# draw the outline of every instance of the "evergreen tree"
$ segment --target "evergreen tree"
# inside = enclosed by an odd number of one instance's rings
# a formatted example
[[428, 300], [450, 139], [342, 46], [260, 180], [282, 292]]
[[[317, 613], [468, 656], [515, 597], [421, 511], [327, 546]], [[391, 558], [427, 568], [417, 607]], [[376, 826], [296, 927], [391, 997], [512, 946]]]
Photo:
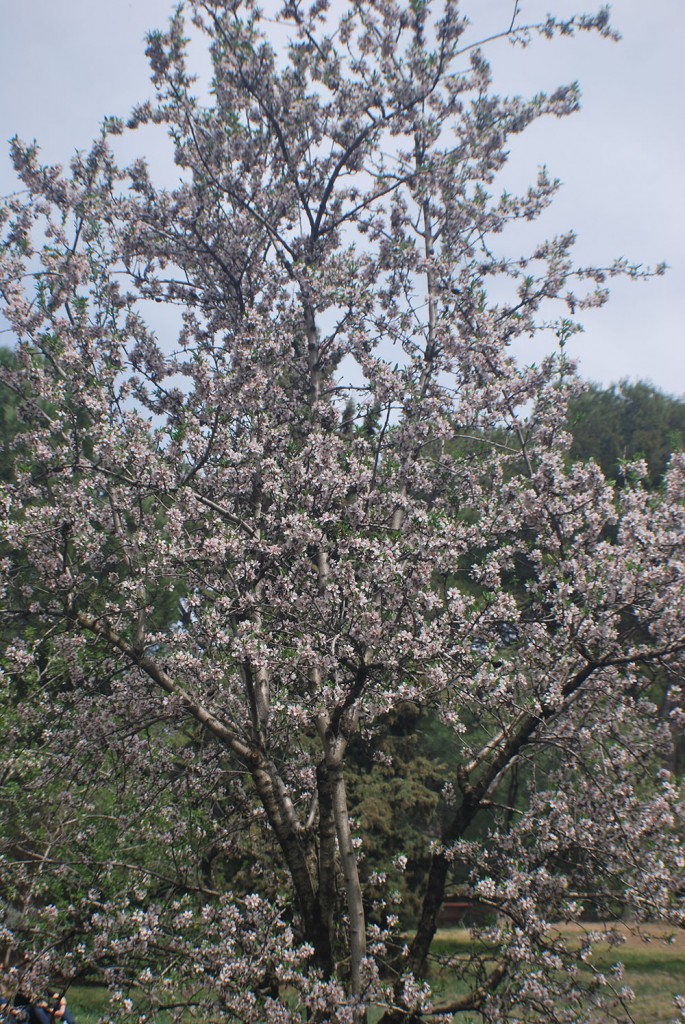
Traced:
[[612, 479], [621, 479], [623, 474], [622, 463], [642, 459], [647, 462], [649, 479], [653, 486], [663, 479], [670, 456], [685, 449], [685, 402], [661, 392], [648, 383], [623, 381], [606, 389], [592, 384], [585, 392], [573, 398], [569, 407], [568, 425], [573, 437], [570, 453], [572, 459], [584, 461], [591, 458], [597, 461], [605, 475]]

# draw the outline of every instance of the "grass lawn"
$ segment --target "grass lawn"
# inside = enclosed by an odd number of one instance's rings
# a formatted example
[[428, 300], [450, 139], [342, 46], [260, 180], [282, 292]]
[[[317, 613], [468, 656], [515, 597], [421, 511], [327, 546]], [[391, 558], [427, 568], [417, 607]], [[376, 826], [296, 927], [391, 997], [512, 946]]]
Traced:
[[[622, 926], [616, 926], [626, 940], [618, 947], [603, 943], [596, 945], [591, 964], [596, 971], [609, 974], [613, 965], [619, 960], [625, 966], [625, 973], [621, 984], [628, 985], [634, 990], [636, 998], [630, 1009], [636, 1024], [670, 1024], [678, 1016], [672, 1000], [675, 994], [685, 995], [685, 932], [675, 934], [669, 929], [656, 925], [649, 928], [650, 942], [632, 933]], [[69, 1008], [74, 1014], [77, 1024], [96, 1024], [107, 1009], [107, 992], [104, 987], [95, 985], [72, 986], [68, 993]], [[470, 948], [470, 939], [467, 930], [451, 929], [438, 932], [434, 944], [434, 952], [454, 956], [467, 953]], [[465, 993], [450, 977], [448, 970], [434, 966], [432, 980], [440, 998], [451, 998]], [[579, 926], [561, 926], [557, 929], [572, 942], [580, 944], [583, 931]], [[456, 1019], [457, 1024], [470, 1024], [480, 1019], [474, 1016], [461, 1014]], [[603, 1020], [598, 1020], [597, 1024], [606, 1024]]]
[[[624, 976], [620, 984], [628, 986], [635, 992], [635, 999], [631, 1006], [632, 1019], [639, 1024], [670, 1024], [679, 1016], [672, 999], [675, 994], [685, 995], [685, 933], [657, 925], [644, 929], [643, 937], [635, 934], [619, 924], [614, 930], [620, 932], [624, 940], [620, 945], [596, 943], [590, 965], [598, 972], [610, 975], [612, 966], [618, 962], [624, 965]], [[465, 954], [471, 948], [468, 930], [452, 929], [438, 932], [433, 947], [436, 953], [451, 955]], [[445, 999], [464, 994], [464, 989], [451, 982], [447, 971], [435, 967], [433, 980], [437, 990]], [[572, 926], [559, 925], [557, 930], [571, 942], [579, 945], [585, 930], [601, 930], [602, 925]], [[456, 1019], [462, 1024], [480, 1019], [462, 1014]]]
[[95, 1024], [107, 1010], [108, 1002], [108, 990], [103, 986], [91, 984], [93, 985], [75, 985], [70, 988], [67, 994], [68, 1007], [75, 1019], [77, 1024]]

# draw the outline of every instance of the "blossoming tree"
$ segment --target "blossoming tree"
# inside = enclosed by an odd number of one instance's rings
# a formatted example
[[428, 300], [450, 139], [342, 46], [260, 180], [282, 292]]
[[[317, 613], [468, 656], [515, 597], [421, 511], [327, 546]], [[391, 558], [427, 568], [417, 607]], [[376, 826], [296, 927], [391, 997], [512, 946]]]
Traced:
[[[503, 194], [496, 184], [510, 138], [541, 117], [567, 115], [579, 105], [575, 85], [527, 100], [493, 95], [489, 67], [455, 1], [354, 0], [338, 10], [324, 0], [266, 4], [266, 18], [250, 0], [187, 0], [147, 45], [157, 98], [134, 111], [128, 126], [111, 118], [90, 152], [75, 157], [68, 172], [41, 165], [36, 147], [13, 144], [24, 191], [5, 201], [0, 289], [20, 362], [2, 373], [22, 401], [14, 476], [2, 489], [5, 726], [3, 810], [16, 816], [3, 832], [5, 939], [18, 947], [7, 983], [24, 988], [103, 969], [122, 1014], [243, 1021], [356, 1020], [374, 1006], [387, 1022], [475, 1012], [485, 1020], [588, 1020], [586, 1004], [607, 1001], [620, 1019], [631, 993], [580, 968], [590, 946], [568, 947], [551, 921], [578, 921], [590, 896], [602, 913], [683, 923], [678, 787], [663, 769], [680, 697], [672, 688], [669, 722], [650, 699], [654, 670], [677, 672], [684, 646], [682, 461], [674, 461], [661, 494], [642, 488], [639, 465], [621, 490], [610, 487], [594, 464], [568, 466], [564, 403], [578, 385], [565, 351], [576, 309], [603, 301], [608, 276], [638, 271], [622, 263], [605, 269], [575, 266], [570, 232], [515, 256], [506, 254], [506, 227], [544, 212], [559, 186], [543, 170], [525, 195]], [[398, 934], [393, 890], [364, 862], [364, 836], [349, 799], [349, 748], [356, 736], [370, 745], [389, 713], [409, 703], [438, 717], [451, 737], [439, 833], [425, 838], [430, 860], [413, 934]], [[450, 965], [459, 993], [440, 1002], [423, 980], [441, 905], [454, 887], [493, 911], [482, 943]], [[119, 168], [116, 135], [142, 125], [165, 127], [174, 146], [178, 184], [159, 189], [145, 160]], [[607, 13], [521, 25], [516, 11], [502, 33], [518, 43], [587, 30], [611, 36]], [[204, 101], [188, 69], [185, 16], [209, 42], [214, 78]], [[539, 366], [514, 357], [538, 331], [556, 342]], [[400, 849], [387, 852], [397, 871], [407, 863]]]

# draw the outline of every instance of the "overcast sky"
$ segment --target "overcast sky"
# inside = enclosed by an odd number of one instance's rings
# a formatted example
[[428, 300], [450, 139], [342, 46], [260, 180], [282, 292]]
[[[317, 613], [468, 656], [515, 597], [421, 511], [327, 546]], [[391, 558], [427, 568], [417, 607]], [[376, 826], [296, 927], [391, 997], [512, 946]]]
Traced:
[[[573, 227], [577, 232], [579, 259], [603, 265], [620, 256], [651, 265], [665, 259], [671, 268], [665, 277], [648, 282], [620, 282], [608, 307], [584, 316], [586, 331], [572, 342], [584, 376], [606, 384], [623, 377], [648, 379], [669, 393], [685, 395], [685, 334], [682, 323], [685, 286], [685, 0], [615, 0], [612, 21], [625, 37], [618, 45], [594, 38], [540, 42], [524, 51], [499, 43], [489, 49], [500, 90], [525, 94], [579, 79], [583, 94], [583, 110], [570, 119], [540, 122], [515, 143], [506, 184], [524, 186], [543, 162], [565, 186], [543, 229], [545, 235]], [[37, 139], [48, 162], [66, 162], [76, 148], [87, 148], [104, 114], [126, 115], [134, 103], [150, 94], [143, 39], [148, 28], [162, 27], [174, 4], [168, 0], [0, 0], [0, 194], [14, 190], [14, 177], [7, 155], [7, 140], [16, 133], [26, 140]], [[507, 26], [514, 0], [464, 0], [463, 7], [484, 35]], [[548, 12], [567, 14], [577, 7], [568, 0], [520, 0], [524, 16], [533, 19]], [[262, 0], [263, 10], [277, 9], [281, 0]], [[151, 137], [132, 138], [142, 151]], [[590, 0], [580, 8], [594, 10]]]

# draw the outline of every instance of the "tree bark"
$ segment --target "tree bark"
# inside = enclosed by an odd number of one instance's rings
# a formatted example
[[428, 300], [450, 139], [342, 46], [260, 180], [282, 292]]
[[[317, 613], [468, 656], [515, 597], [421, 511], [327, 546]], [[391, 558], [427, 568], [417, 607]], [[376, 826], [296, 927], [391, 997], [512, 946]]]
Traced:
[[318, 837], [318, 864], [319, 898], [322, 919], [329, 932], [332, 949], [334, 945], [334, 934], [336, 891], [336, 830], [330, 774], [324, 760], [317, 766], [317, 785], [319, 814]]
[[366, 954], [366, 929], [361, 887], [350, 825], [341, 755], [334, 749], [327, 756], [327, 768], [330, 776], [334, 819], [346, 891], [346, 896], [349, 919], [350, 953], [350, 974], [352, 996], [361, 996], [361, 964]]

